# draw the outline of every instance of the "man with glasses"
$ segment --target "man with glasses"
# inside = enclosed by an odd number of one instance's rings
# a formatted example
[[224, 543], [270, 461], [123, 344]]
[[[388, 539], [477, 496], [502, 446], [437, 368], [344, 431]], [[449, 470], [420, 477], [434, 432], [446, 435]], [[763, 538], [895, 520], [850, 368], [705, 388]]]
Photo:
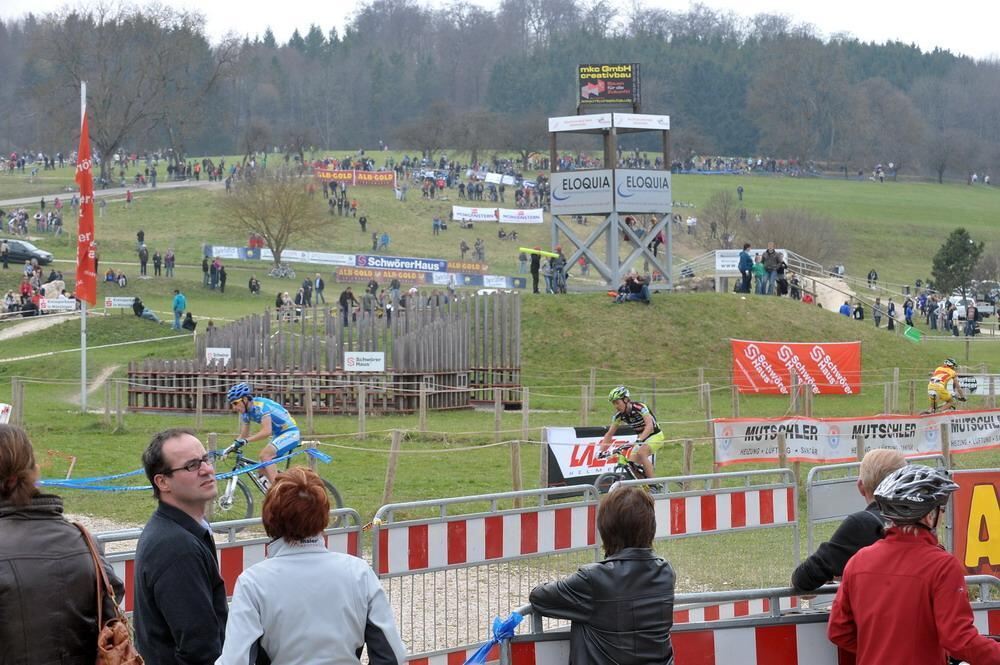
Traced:
[[137, 545], [134, 579], [134, 624], [137, 649], [149, 665], [181, 663], [187, 665], [212, 664], [221, 653], [227, 617], [226, 589], [219, 570], [214, 540], [205, 516], [206, 504], [217, 496], [215, 472], [211, 458], [192, 430], [177, 428], [155, 434], [143, 455], [143, 466], [159, 505], [143, 529]]

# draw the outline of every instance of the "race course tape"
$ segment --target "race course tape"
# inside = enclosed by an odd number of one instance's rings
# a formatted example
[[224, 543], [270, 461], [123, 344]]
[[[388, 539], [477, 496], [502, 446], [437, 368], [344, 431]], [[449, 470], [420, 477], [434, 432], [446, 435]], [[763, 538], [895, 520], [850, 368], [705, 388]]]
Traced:
[[[112, 492], [129, 491], [148, 491], [152, 489], [152, 485], [134, 486], [98, 485], [93, 483], [103, 482], [138, 475], [144, 472], [144, 468], [128, 472], [107, 476], [76, 479], [41, 480], [36, 485], [40, 487], [60, 487], [66, 489], [86, 490]], [[216, 480], [224, 480], [236, 476], [256, 471], [264, 467], [282, 462], [300, 454], [305, 453], [325, 463], [332, 463], [332, 457], [326, 454], [311, 448], [302, 449], [266, 462], [260, 462], [227, 472], [216, 474]]]

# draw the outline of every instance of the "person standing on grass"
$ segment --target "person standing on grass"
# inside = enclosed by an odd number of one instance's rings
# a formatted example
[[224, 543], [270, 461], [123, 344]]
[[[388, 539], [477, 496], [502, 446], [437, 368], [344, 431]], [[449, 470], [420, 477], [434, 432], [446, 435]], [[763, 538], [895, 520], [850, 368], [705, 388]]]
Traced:
[[882, 306], [880, 298], [876, 297], [873, 307], [873, 318], [875, 323], [875, 327], [879, 329], [883, 313]]
[[158, 277], [161, 276], [162, 257], [158, 250], [154, 252], [152, 257], [154, 268], [154, 276]]
[[227, 279], [227, 275], [226, 271], [225, 266], [220, 263], [218, 273], [218, 277], [220, 288], [220, 293], [225, 293], [225, 288]]
[[167, 251], [164, 257], [164, 264], [166, 275], [166, 277], [173, 277], [176, 257], [171, 247]]
[[181, 319], [186, 309], [186, 297], [181, 293], [179, 289], [174, 289], [174, 296], [172, 304], [172, 308], [174, 316], [174, 321], [173, 330], [181, 330]]
[[325, 287], [325, 283], [320, 273], [316, 273], [313, 285], [313, 289], [316, 296], [317, 304], [321, 302], [326, 305], [324, 293]]

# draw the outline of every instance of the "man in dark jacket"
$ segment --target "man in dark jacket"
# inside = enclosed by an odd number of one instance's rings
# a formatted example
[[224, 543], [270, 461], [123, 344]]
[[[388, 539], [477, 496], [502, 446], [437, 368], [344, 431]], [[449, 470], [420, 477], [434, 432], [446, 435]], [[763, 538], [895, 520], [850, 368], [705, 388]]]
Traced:
[[598, 510], [597, 523], [607, 558], [599, 563], [586, 565], [569, 577], [536, 587], [528, 597], [533, 607], [542, 616], [571, 620], [569, 663], [619, 663], [661, 665], [673, 665], [673, 654], [670, 632], [672, 623], [675, 576], [671, 566], [652, 551], [652, 542], [656, 529], [653, 499], [643, 487], [614, 487], [605, 497]]
[[866, 509], [848, 515], [827, 542], [821, 543], [815, 552], [799, 565], [792, 574], [792, 586], [803, 591], [812, 591], [841, 576], [848, 561], [857, 551], [874, 543], [883, 537], [884, 522], [874, 498], [874, 491], [885, 477], [905, 465], [905, 459], [899, 451], [888, 449], [876, 449], [867, 453], [860, 466], [857, 487], [867, 504]]
[[[533, 293], [539, 293], [538, 288], [540, 266], [541, 264], [541, 255], [537, 253], [532, 253], [530, 261], [530, 272], [532, 277], [533, 289]], [[535, 247], [536, 252], [541, 248]]]
[[767, 250], [762, 254], [762, 260], [766, 275], [766, 280], [763, 293], [766, 295], [777, 295], [776, 287], [778, 266], [781, 261], [781, 255], [776, 251], [774, 242], [769, 242]]
[[168, 429], [155, 435], [143, 455], [143, 465], [159, 504], [143, 530], [138, 542], [135, 562], [134, 621], [136, 646], [148, 665], [174, 664], [211, 665], [221, 653], [228, 610], [225, 586], [219, 571], [214, 540], [205, 518], [205, 506], [218, 495], [213, 465], [203, 445], [190, 430]]
[[738, 269], [742, 279], [740, 293], [750, 293], [750, 287], [752, 276], [752, 271], [754, 262], [749, 252], [751, 246], [749, 243], [745, 243], [742, 250], [739, 255]]

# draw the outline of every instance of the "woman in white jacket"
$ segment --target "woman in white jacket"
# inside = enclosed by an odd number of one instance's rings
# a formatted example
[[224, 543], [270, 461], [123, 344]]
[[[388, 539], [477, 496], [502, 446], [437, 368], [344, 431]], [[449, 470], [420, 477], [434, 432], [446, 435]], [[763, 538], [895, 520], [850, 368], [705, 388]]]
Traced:
[[264, 653], [273, 665], [357, 665], [362, 648], [367, 645], [369, 663], [376, 665], [402, 665], [407, 654], [395, 624], [389, 603], [375, 574], [363, 559], [326, 550], [322, 534], [329, 522], [329, 500], [319, 476], [313, 471], [297, 466], [281, 474], [268, 493], [263, 506], [263, 524], [272, 541], [267, 547], [267, 559], [245, 570], [238, 579], [229, 613], [223, 651], [215, 665], [254, 665], [268, 660], [259, 657]]

